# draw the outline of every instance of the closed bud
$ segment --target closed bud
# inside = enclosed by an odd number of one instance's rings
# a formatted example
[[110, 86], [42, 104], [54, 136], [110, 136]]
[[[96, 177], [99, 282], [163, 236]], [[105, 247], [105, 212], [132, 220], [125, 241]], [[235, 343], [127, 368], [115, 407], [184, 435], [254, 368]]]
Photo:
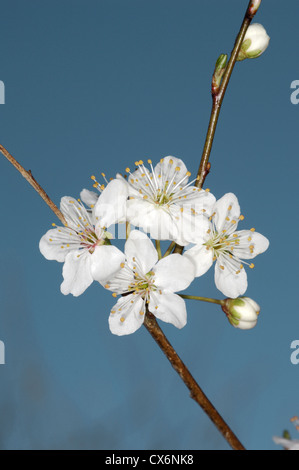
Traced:
[[252, 0], [250, 5], [249, 8], [249, 14], [253, 17], [256, 13], [261, 3], [261, 0]]
[[221, 54], [217, 60], [215, 67], [215, 68], [212, 81], [212, 93], [214, 94], [218, 92], [221, 82], [224, 73], [226, 68], [227, 62], [227, 58], [228, 58], [227, 54]]
[[260, 306], [252, 299], [247, 297], [238, 297], [240, 298], [232, 299], [228, 298], [223, 301], [222, 309], [226, 314], [229, 321], [235, 328], [246, 330], [254, 328], [256, 326], [260, 310]]
[[249, 26], [243, 41], [237, 60], [241, 61], [247, 58], [251, 59], [259, 57], [267, 48], [269, 44], [270, 38], [267, 33], [264, 27], [261, 24], [255, 23]]

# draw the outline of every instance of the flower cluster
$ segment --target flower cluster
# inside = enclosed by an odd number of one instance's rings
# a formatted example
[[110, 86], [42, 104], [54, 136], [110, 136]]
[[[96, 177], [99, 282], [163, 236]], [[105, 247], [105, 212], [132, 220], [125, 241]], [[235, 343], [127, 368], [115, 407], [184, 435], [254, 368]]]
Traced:
[[[148, 166], [142, 161], [135, 162], [135, 170], [126, 169], [125, 176], [120, 175], [108, 182], [104, 174], [107, 185], [101, 185], [92, 177], [98, 193], [83, 189], [79, 200], [69, 197], [62, 197], [60, 209], [66, 221], [65, 227], [55, 226], [40, 239], [40, 251], [48, 259], [64, 263], [61, 290], [63, 294], [81, 295], [94, 280], [112, 292], [114, 297], [120, 296], [110, 313], [109, 324], [112, 333], [119, 335], [134, 333], [142, 324], [147, 310], [158, 318], [179, 328], [185, 326], [187, 318], [185, 302], [176, 292], [186, 289], [194, 279], [204, 275], [215, 261], [215, 283], [217, 288], [231, 300], [243, 295], [248, 287], [245, 266], [254, 267], [250, 261], [269, 247], [268, 240], [252, 228], [248, 230], [239, 230], [238, 223], [244, 219], [236, 196], [230, 192], [218, 200], [207, 190], [199, 189], [196, 184], [197, 179], [189, 181], [191, 175], [182, 160], [168, 155], [155, 166], [148, 159]], [[244, 317], [244, 299], [235, 305], [233, 312], [228, 314], [229, 304], [227, 299], [222, 303], [229, 319], [234, 326], [246, 329], [255, 326], [259, 308], [247, 301]], [[134, 226], [133, 230], [127, 232], [127, 238], [123, 251], [112, 244], [111, 225], [126, 222], [127, 228]], [[162, 257], [160, 240], [168, 240], [173, 243]], [[181, 247], [181, 253], [172, 253], [175, 243]], [[155, 247], [150, 237], [156, 240]]]

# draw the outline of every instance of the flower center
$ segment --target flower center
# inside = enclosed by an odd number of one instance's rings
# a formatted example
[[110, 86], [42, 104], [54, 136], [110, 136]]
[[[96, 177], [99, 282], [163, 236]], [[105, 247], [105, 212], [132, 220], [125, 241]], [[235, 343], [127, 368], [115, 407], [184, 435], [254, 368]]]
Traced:
[[135, 164], [138, 168], [132, 174], [129, 168], [125, 168], [128, 175], [128, 183], [133, 189], [139, 193], [139, 196], [130, 196], [130, 199], [141, 198], [158, 207], [169, 209], [170, 205], [175, 204], [179, 204], [188, 198], [188, 200], [194, 198], [196, 192], [201, 190], [192, 186], [196, 179], [188, 183], [188, 180], [191, 175], [189, 171], [182, 173], [182, 168], [175, 165], [173, 158], [166, 161], [162, 158], [154, 170], [151, 160], [147, 160], [150, 166], [150, 170], [145, 167], [142, 160], [135, 162]]
[[153, 282], [155, 281], [154, 277], [154, 273], [155, 272], [151, 271], [144, 276], [136, 271], [136, 267], [134, 265], [133, 271], [134, 275], [134, 279], [128, 286], [128, 291], [131, 291], [137, 293], [135, 294], [140, 294], [143, 299], [147, 300], [149, 299], [149, 295], [152, 290], [154, 291], [157, 289]]

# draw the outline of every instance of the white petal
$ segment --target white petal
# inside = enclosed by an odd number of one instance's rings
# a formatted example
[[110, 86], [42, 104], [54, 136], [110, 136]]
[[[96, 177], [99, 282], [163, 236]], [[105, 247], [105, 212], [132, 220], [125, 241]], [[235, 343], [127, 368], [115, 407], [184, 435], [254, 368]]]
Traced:
[[142, 199], [129, 199], [127, 206], [127, 216], [129, 221], [134, 225], [141, 228], [146, 232], [149, 233], [152, 238], [159, 240], [173, 240], [178, 236], [177, 220], [164, 208], [151, 203]]
[[[232, 298], [236, 298], [244, 294], [246, 290], [248, 285], [247, 280], [247, 276], [246, 272], [243, 267], [238, 275], [234, 270], [229, 268], [225, 262], [222, 262], [221, 257], [217, 261], [215, 267], [215, 283], [217, 288], [226, 296]], [[224, 266], [223, 270], [220, 266]]]
[[184, 209], [184, 211], [179, 213], [177, 222], [178, 232], [179, 236], [174, 240], [179, 244], [184, 246], [190, 243], [197, 243], [205, 237], [207, 238], [207, 232], [211, 226], [210, 222], [206, 216], [200, 214], [196, 215]]
[[[173, 187], [178, 183], [185, 177], [187, 173], [187, 169], [185, 165], [181, 159], [172, 156], [168, 156], [164, 158], [155, 166], [154, 171], [156, 178], [160, 188], [164, 187], [166, 182], [170, 183], [173, 179]], [[188, 181], [188, 177], [186, 177], [183, 184], [186, 185]]]
[[191, 209], [197, 214], [203, 214], [208, 217], [212, 214], [214, 206], [216, 202], [216, 198], [211, 192], [196, 188], [197, 187], [189, 187], [193, 192], [185, 199], [183, 198], [178, 204], [184, 208], [184, 210]]
[[179, 296], [175, 294], [157, 294], [151, 293], [149, 306], [149, 310], [159, 319], [165, 322], [172, 324], [178, 328], [182, 328], [186, 325], [187, 319], [187, 315], [185, 303], [183, 299]]
[[194, 279], [195, 268], [193, 264], [190, 260], [183, 256], [179, 254], [171, 254], [165, 258], [161, 259], [153, 269], [155, 273], [154, 278], [155, 279], [154, 284], [159, 288], [163, 290], [167, 290], [169, 292], [175, 292], [183, 290], [187, 288]]
[[76, 296], [80, 295], [90, 286], [93, 281], [93, 278], [91, 274], [91, 254], [87, 251], [77, 250], [68, 254], [65, 260], [63, 268], [63, 274], [64, 280], [61, 286], [61, 292], [66, 295], [70, 293]]
[[[214, 211], [216, 212], [214, 220], [215, 220], [215, 224], [218, 232], [222, 231], [225, 228], [229, 225], [232, 220], [236, 220], [234, 227], [236, 230], [238, 221], [240, 214], [240, 208], [237, 197], [232, 193], [227, 193], [221, 198], [217, 201], [214, 207]], [[229, 221], [226, 220], [227, 216], [229, 219]]]
[[126, 219], [126, 203], [128, 195], [128, 186], [126, 182], [120, 179], [114, 179], [109, 183], [100, 196], [95, 206], [94, 211], [96, 219], [102, 227], [106, 227], [107, 228], [111, 225], [120, 222], [124, 222]]
[[236, 245], [234, 248], [234, 254], [241, 259], [253, 259], [253, 258], [267, 250], [269, 246], [269, 240], [261, 234], [257, 232], [253, 232], [249, 230], [244, 230], [236, 232], [240, 241], [240, 246]]
[[117, 247], [113, 246], [105, 245], [97, 246], [94, 252], [91, 256], [91, 272], [93, 279], [99, 282], [103, 281], [107, 281], [113, 276], [121, 269], [121, 265], [125, 260], [125, 255]]
[[80, 197], [83, 203], [90, 207], [94, 206], [96, 203], [99, 197], [99, 193], [94, 192], [86, 189], [83, 189], [80, 193]]
[[68, 227], [69, 227], [75, 230], [82, 229], [87, 222], [90, 226], [92, 223], [91, 218], [84, 206], [80, 204], [76, 199], [68, 196], [61, 198], [60, 209], [64, 216], [66, 220]]
[[130, 294], [119, 299], [112, 309], [109, 318], [109, 323], [110, 331], [114, 334], [119, 336], [126, 335], [133, 333], [140, 328], [144, 321], [144, 317], [145, 313], [144, 308], [144, 302], [142, 298]]
[[279, 437], [274, 436], [273, 439], [276, 444], [280, 445], [286, 449], [291, 450], [299, 450], [299, 441], [297, 440], [291, 440]]
[[137, 230], [133, 230], [125, 244], [125, 252], [128, 262], [130, 266], [135, 265], [135, 262], [132, 261], [134, 257], [138, 261], [142, 270], [142, 274], [147, 274], [151, 270], [158, 260], [158, 255], [156, 249], [151, 241], [147, 235]]
[[[65, 235], [65, 228], [58, 228], [53, 229], [49, 230], [41, 239], [39, 244], [39, 248], [44, 257], [49, 260], [55, 260], [62, 263], [65, 259], [67, 254], [74, 250], [74, 245], [77, 249], [81, 243], [75, 244], [72, 243], [69, 247], [67, 246], [71, 240], [71, 234], [68, 239]], [[75, 233], [72, 240], [77, 241]]]
[[207, 246], [197, 245], [185, 251], [183, 256], [188, 258], [195, 266], [195, 276], [197, 277], [201, 276], [206, 273], [213, 263], [213, 249], [207, 249]]

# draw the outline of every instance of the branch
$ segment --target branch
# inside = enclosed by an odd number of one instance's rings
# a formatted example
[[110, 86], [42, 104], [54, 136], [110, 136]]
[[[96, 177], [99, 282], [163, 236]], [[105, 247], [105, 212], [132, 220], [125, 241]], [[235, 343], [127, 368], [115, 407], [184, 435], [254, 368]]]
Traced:
[[259, 0], [251, 0], [247, 8], [243, 22], [238, 35], [236, 39], [235, 44], [223, 76], [222, 82], [217, 92], [212, 92], [213, 104], [205, 143], [201, 160], [197, 175], [197, 179], [194, 185], [201, 189], [205, 180], [205, 179], [210, 169], [208, 166], [209, 159], [213, 143], [219, 116], [222, 104], [237, 58], [247, 30], [260, 5], [261, 1]]
[[246, 450], [233, 432], [204, 393], [195, 380], [189, 371], [165, 336], [158, 324], [153, 314], [147, 311], [144, 321], [144, 325], [158, 345], [190, 391], [190, 396], [203, 410], [208, 416], [232, 448], [234, 450]]
[[50, 208], [64, 225], [66, 225], [66, 221], [62, 213], [50, 198], [44, 190], [32, 175], [31, 170], [25, 170], [9, 152], [0, 144], [0, 151], [7, 159], [21, 174], [37, 192]]

